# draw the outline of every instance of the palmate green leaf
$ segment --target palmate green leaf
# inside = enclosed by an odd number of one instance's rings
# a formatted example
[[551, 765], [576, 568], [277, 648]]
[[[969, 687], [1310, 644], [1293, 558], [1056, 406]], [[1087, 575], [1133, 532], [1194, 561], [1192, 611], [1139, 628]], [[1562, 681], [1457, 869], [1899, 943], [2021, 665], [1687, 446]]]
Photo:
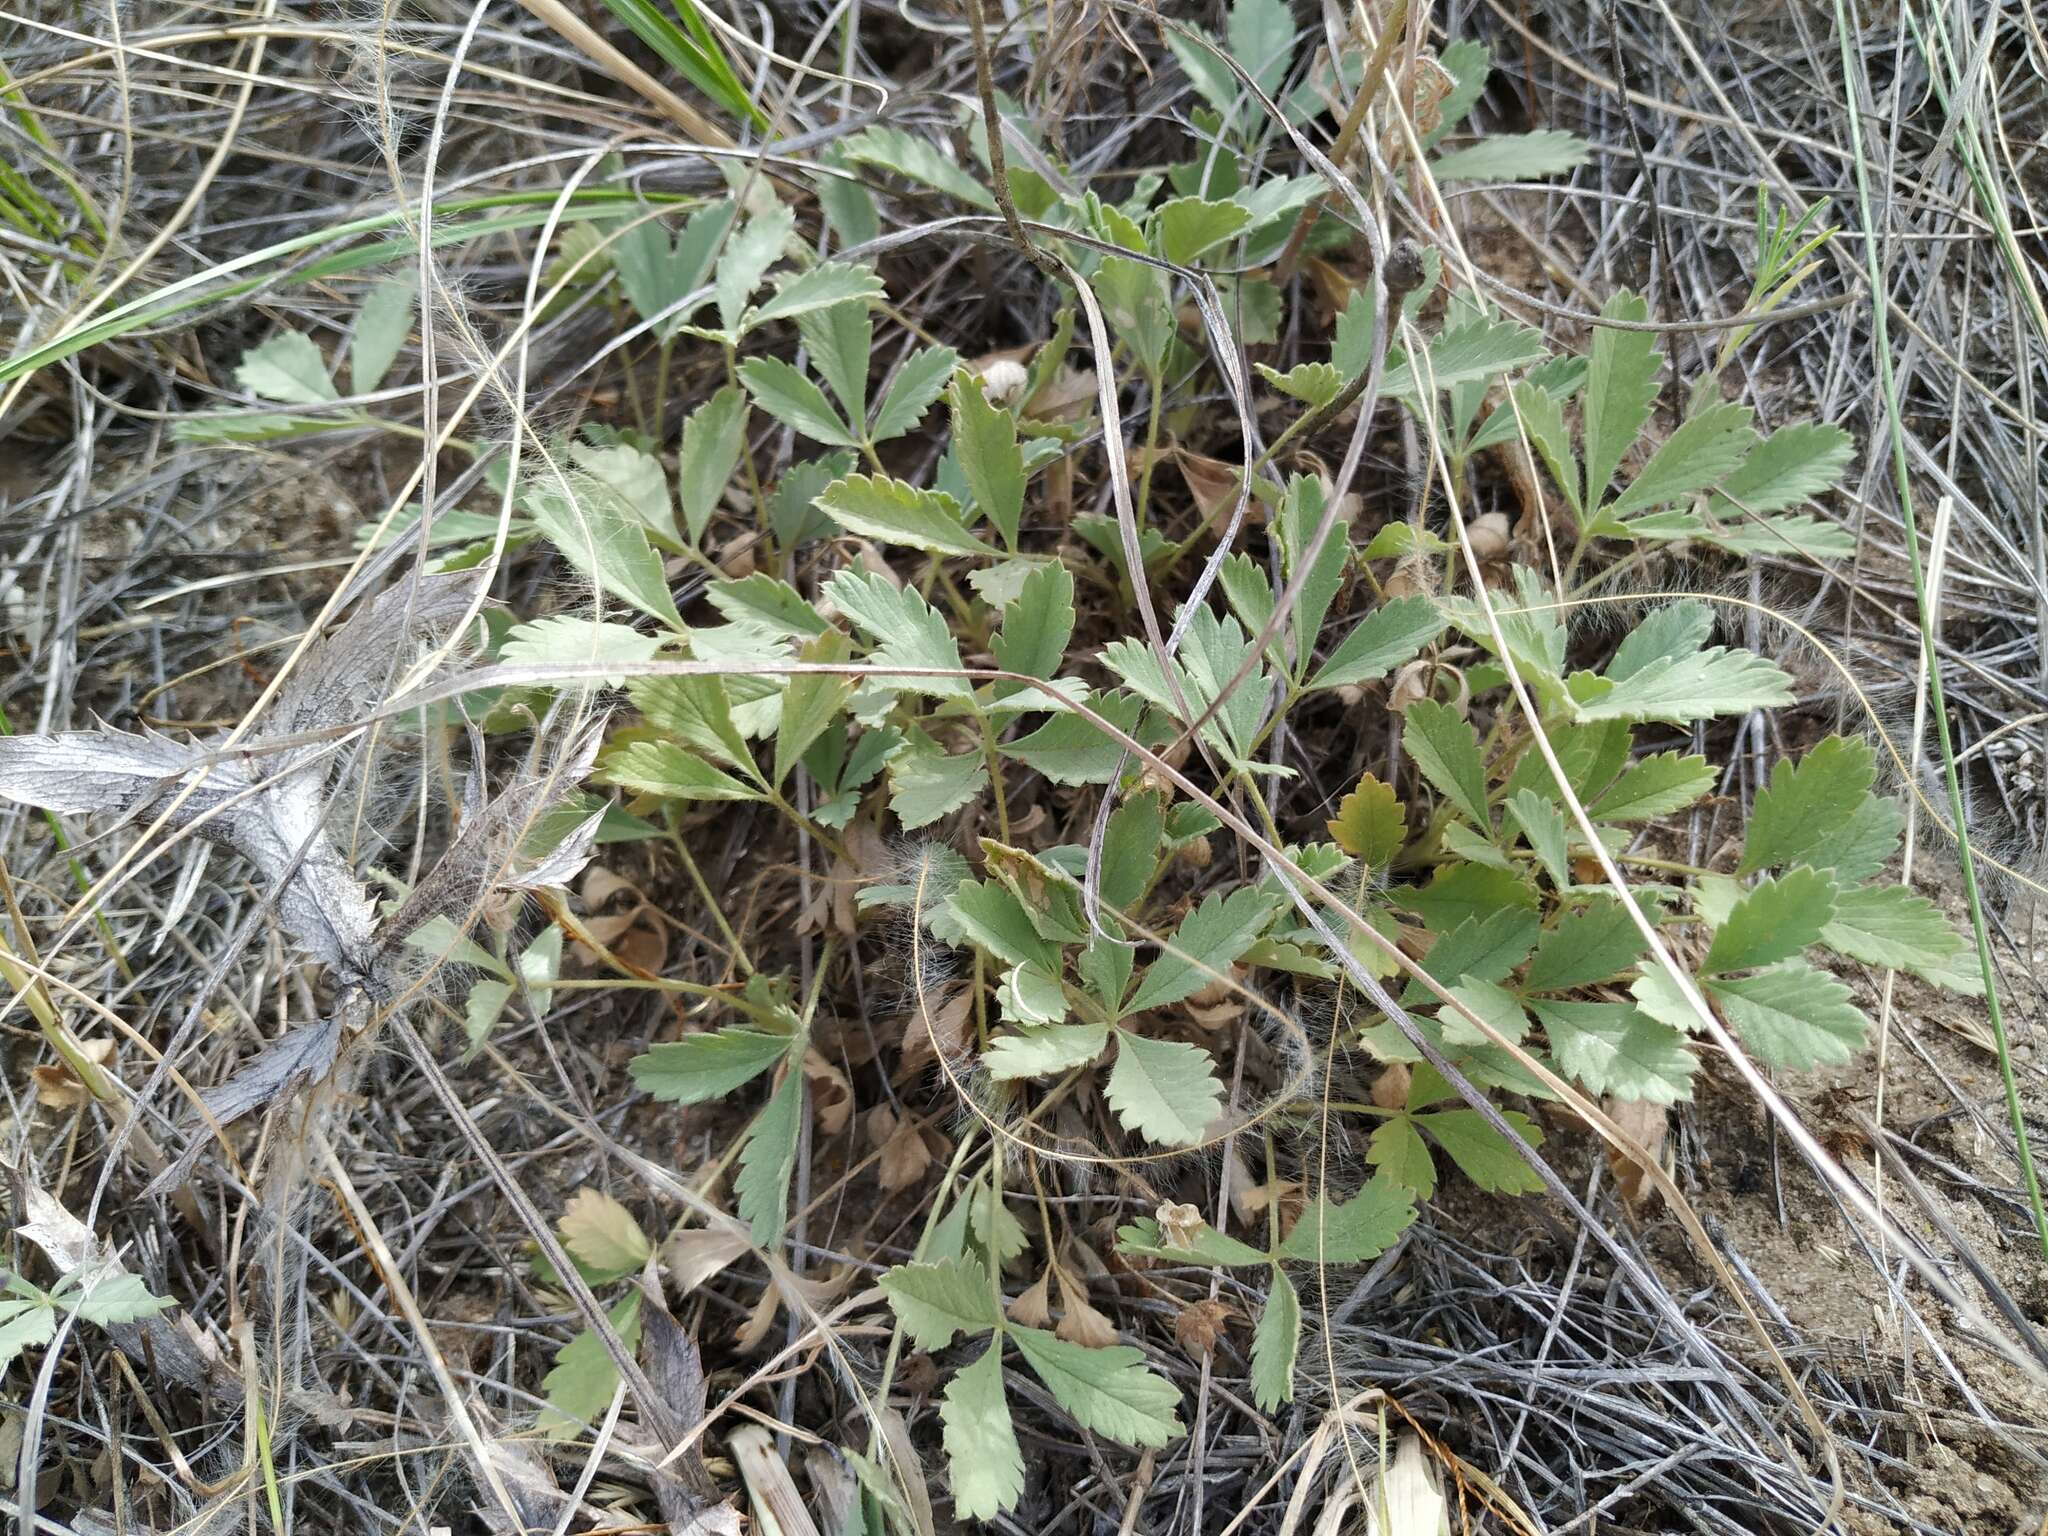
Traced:
[[906, 830], [918, 830], [971, 803], [988, 785], [986, 758], [977, 750], [950, 755], [932, 745], [921, 733], [913, 732], [909, 746], [890, 759], [887, 770], [890, 790], [890, 807]]
[[1338, 398], [1345, 382], [1333, 364], [1318, 361], [1299, 364], [1284, 374], [1264, 364], [1254, 364], [1260, 376], [1282, 394], [1317, 410]]
[[1785, 509], [1836, 484], [1854, 449], [1854, 439], [1839, 427], [1806, 423], [1784, 427], [1766, 437], [1737, 469], [1723, 480], [1708, 502], [1708, 512], [1718, 519], [1737, 521], [1749, 513], [1770, 513]]
[[[618, 1386], [618, 1372], [600, 1337], [588, 1328], [579, 1331], [556, 1355], [555, 1364], [542, 1383], [548, 1409], [541, 1415], [540, 1426], [550, 1439], [562, 1439], [579, 1433], [588, 1425], [602, 1419]], [[631, 1290], [608, 1310], [610, 1325], [629, 1349], [637, 1349], [641, 1331], [639, 1291]]]
[[859, 438], [817, 384], [789, 363], [773, 356], [747, 359], [739, 365], [739, 375], [754, 403], [778, 420], [812, 440], [831, 446], [858, 447]]
[[834, 482], [817, 499], [817, 504], [848, 532], [894, 545], [917, 549], [929, 554], [974, 557], [993, 553], [962, 526], [958, 504], [943, 492], [924, 490], [888, 477], [853, 474]]
[[296, 330], [285, 330], [244, 353], [233, 375], [239, 388], [262, 399], [281, 403], [319, 405], [339, 398], [320, 350], [310, 337]]
[[1632, 979], [1629, 989], [1639, 1010], [1648, 1016], [1674, 1029], [1690, 1034], [1702, 1032], [1704, 1026], [1682, 991], [1660, 964], [1646, 958], [1639, 974]]
[[1440, 155], [1430, 162], [1431, 173], [1439, 183], [1480, 180], [1509, 181], [1534, 179], [1566, 172], [1586, 163], [1592, 148], [1585, 140], [1563, 130], [1547, 129], [1515, 134], [1490, 134], [1476, 144]]
[[876, 412], [869, 434], [875, 443], [887, 442], [912, 431], [944, 390], [960, 361], [952, 348], [941, 346], [922, 349], [911, 355], [891, 381]]
[[945, 907], [966, 939], [1008, 966], [1034, 966], [1048, 975], [1058, 975], [1062, 967], [1059, 944], [1040, 935], [1018, 896], [997, 880], [962, 881], [946, 900]]
[[1577, 720], [1661, 721], [1675, 724], [1789, 704], [1793, 699], [1791, 680], [1777, 665], [1751, 652], [1716, 646], [1689, 656], [1661, 658], [1610, 687], [1608, 679], [1589, 679], [1600, 686], [1587, 696], [1575, 698], [1573, 706]]
[[1018, 440], [1017, 419], [1011, 411], [988, 402], [981, 377], [962, 369], [954, 374], [950, 387], [954, 454], [977, 506], [999, 533], [1006, 549], [1015, 550], [1021, 518], [1027, 477], [1024, 456]]
[[523, 509], [559, 553], [607, 594], [629, 604], [675, 630], [683, 627], [668, 585], [662, 560], [649, 543], [646, 526], [620, 495], [599, 490], [590, 478], [578, 476], [561, 477], [551, 474], [532, 483], [520, 500]]
[[950, 195], [987, 212], [997, 211], [993, 194], [969, 168], [924, 139], [902, 129], [886, 125], [873, 125], [841, 141], [842, 154], [856, 163], [878, 166]]
[[752, 801], [764, 799], [762, 792], [670, 741], [638, 739], [616, 743], [600, 758], [595, 775], [599, 780], [637, 793], [684, 801]]
[[1711, 789], [1716, 773], [1704, 757], [1669, 751], [1646, 757], [1630, 765], [1604, 794], [1600, 795], [1588, 809], [1594, 821], [1620, 823], [1658, 819], [1691, 805]]
[[1934, 902], [1902, 885], [1836, 887], [1833, 918], [1821, 929], [1820, 941], [1835, 951], [1865, 964], [1921, 971], [1940, 971], [1964, 949], [1964, 940]]
[[1853, 1002], [1846, 984], [1796, 958], [1748, 977], [1708, 980], [1703, 987], [1741, 1038], [1765, 1063], [1782, 1069], [1804, 1071], [1849, 1060], [1864, 1042], [1869, 1022]]
[[1059, 979], [1030, 967], [1019, 966], [1006, 972], [996, 990], [996, 997], [1005, 1021], [1027, 1031], [1035, 1027], [1063, 1025], [1068, 1010], [1064, 989]]
[[740, 578], [714, 581], [705, 595], [714, 608], [731, 623], [752, 627], [767, 635], [803, 641], [832, 631], [824, 619], [794, 588], [762, 571]]
[[862, 303], [885, 296], [884, 286], [870, 266], [828, 261], [782, 280], [770, 300], [745, 312], [740, 328], [743, 332], [774, 321], [789, 319], [852, 302]]
[[695, 1104], [719, 1098], [739, 1088], [792, 1053], [794, 1037], [730, 1028], [655, 1044], [629, 1062], [629, 1071], [636, 1086], [663, 1103]]
[[[1122, 745], [1091, 721], [1075, 713], [1059, 713], [1036, 730], [1016, 740], [998, 744], [999, 753], [1021, 762], [1053, 783], [1068, 786], [1107, 783], [1114, 777], [1122, 757]], [[1144, 706], [1140, 700], [1120, 691], [1090, 694], [1086, 707], [1127, 735], [1136, 733]]]
[[1144, 791], [1128, 796], [1112, 813], [1105, 831], [1099, 883], [1100, 900], [1117, 912], [1133, 907], [1150, 885], [1159, 864], [1161, 841], [1167, 823], [1163, 793], [1156, 791]]
[[1523, 986], [1529, 992], [1560, 992], [1573, 990], [1617, 976], [1631, 968], [1646, 946], [1631, 914], [1616, 898], [1603, 894], [1590, 899], [1581, 907], [1564, 913], [1539, 941], [1524, 978]]
[[[1656, 377], [1662, 361], [1651, 332], [1595, 326], [1584, 397], [1585, 482], [1582, 503], [1588, 521], [1603, 504], [1608, 487], [1625, 454], [1647, 422], [1656, 392]], [[1639, 323], [1648, 320], [1648, 308], [1642, 298], [1626, 290], [1618, 291], [1602, 309], [1603, 318]]]
[[987, 1176], [982, 1174], [963, 1196], [974, 1236], [989, 1252], [998, 1265], [1006, 1265], [1024, 1253], [1030, 1247], [1030, 1240], [1022, 1225], [1004, 1200], [993, 1196]]
[[1134, 1014], [1179, 1002], [1228, 974], [1230, 966], [1246, 951], [1274, 916], [1273, 898], [1256, 888], [1244, 887], [1226, 894], [1212, 894], [1186, 916], [1150, 967], [1127, 1005], [1125, 1014]]
[[[1510, 1041], [1518, 1043], [1527, 1035], [1529, 1021], [1520, 999], [1506, 989], [1467, 974], [1459, 984], [1446, 988], [1452, 997], [1486, 1026]], [[1453, 1007], [1446, 1005], [1436, 1011], [1443, 1045], [1477, 1051], [1493, 1049], [1490, 1037]]]
[[364, 395], [379, 389], [410, 334], [417, 280], [411, 272], [402, 272], [383, 279], [369, 290], [363, 301], [350, 342], [351, 392]]
[[[836, 574], [825, 588], [825, 597], [876, 642], [869, 661], [879, 668], [899, 667], [925, 671], [957, 671], [963, 668], [957, 642], [948, 624], [913, 588], [898, 589], [884, 575], [848, 570]], [[907, 677], [890, 680], [890, 686], [938, 697], [965, 697], [972, 691], [966, 680], [956, 677]]]
[[[1061, 564], [1054, 562], [1037, 567], [1025, 580], [1016, 598], [1003, 608], [1002, 629], [991, 639], [991, 650], [999, 668], [1049, 680], [1057, 674], [1076, 621], [1073, 575]], [[1004, 696], [1021, 690], [1022, 685], [1004, 683], [997, 686]], [[1043, 700], [1035, 691], [1024, 690], [1029, 698]]]
[[1256, 1325], [1250, 1362], [1255, 1404], [1267, 1413], [1293, 1399], [1293, 1373], [1299, 1349], [1302, 1317], [1299, 1295], [1285, 1273], [1276, 1266], [1272, 1272], [1269, 1293]]
[[1346, 852], [1374, 870], [1382, 869], [1401, 848], [1406, 838], [1406, 811], [1393, 789], [1369, 773], [1362, 776], [1357, 786], [1339, 802], [1337, 817], [1325, 822], [1332, 838]]
[[1250, 226], [1251, 211], [1236, 201], [1211, 201], [1192, 196], [1172, 199], [1155, 210], [1152, 219], [1153, 234], [1160, 254], [1168, 261], [1185, 267]]
[[1661, 1104], [1688, 1101], [1697, 1061], [1678, 1031], [1624, 1003], [1536, 1000], [1529, 1005], [1547, 1033], [1552, 1056], [1561, 1072], [1576, 1079], [1592, 1093]]
[[980, 1260], [967, 1256], [930, 1263], [900, 1264], [884, 1272], [879, 1282], [906, 1334], [917, 1348], [930, 1351], [946, 1348], [960, 1333], [971, 1335], [1002, 1323], [990, 1277]]
[[1770, 965], [1793, 956], [1817, 941], [1835, 913], [1834, 883], [1825, 875], [1803, 865], [1778, 877], [1761, 880], [1738, 899], [1716, 933], [1701, 967], [1704, 974], [1715, 975]]
[[1485, 768], [1476, 731], [1453, 707], [1426, 699], [1413, 702], [1406, 711], [1403, 745], [1429, 783], [1480, 831], [1490, 831]]
[[980, 1060], [989, 1075], [998, 1081], [1049, 1076], [1089, 1064], [1098, 1059], [1108, 1043], [1108, 1026], [1099, 1023], [1023, 1025], [995, 1038]]
[[999, 1337], [973, 1362], [955, 1372], [944, 1391], [939, 1411], [956, 1516], [966, 1519], [989, 1520], [1015, 1507], [1024, 1486], [1024, 1464], [1005, 1394], [1001, 1364], [1002, 1342]]
[[1428, 885], [1420, 888], [1398, 887], [1388, 892], [1390, 902], [1417, 914], [1432, 933], [1448, 934], [1470, 920], [1493, 918], [1508, 908], [1535, 912], [1541, 900], [1534, 886], [1519, 874], [1470, 862], [1456, 861], [1440, 866]]
[[1417, 1214], [1412, 1191], [1388, 1177], [1374, 1177], [1350, 1200], [1334, 1204], [1322, 1193], [1305, 1208], [1277, 1250], [1277, 1258], [1318, 1263], [1361, 1263], [1380, 1256], [1414, 1221]]
[[747, 397], [741, 390], [728, 385], [717, 391], [685, 421], [681, 439], [678, 480], [683, 517], [692, 545], [700, 544], [710, 520], [733, 477], [746, 442]]
[[1043, 1329], [1012, 1326], [1005, 1332], [1063, 1409], [1083, 1427], [1127, 1445], [1160, 1448], [1185, 1431], [1176, 1413], [1180, 1395], [1172, 1383], [1146, 1369], [1141, 1351], [1123, 1344], [1098, 1349], [1068, 1342]]
[[1738, 874], [1805, 863], [1823, 869], [1834, 866], [1831, 851], [1855, 822], [1875, 779], [1875, 753], [1866, 741], [1831, 735], [1815, 745], [1797, 763], [1781, 759], [1773, 768], [1769, 785], [1756, 794]]
[[832, 389], [844, 411], [846, 421], [864, 424], [867, 414], [867, 390], [874, 329], [870, 304], [864, 301], [838, 304], [803, 315], [796, 324], [808, 355], [808, 364]]
[[1707, 406], [1682, 423], [1658, 449], [1606, 511], [1606, 517], [1616, 519], [1677, 500], [1721, 481], [1740, 465], [1756, 442], [1751, 409], [1731, 402]]
[[1213, 1063], [1206, 1052], [1185, 1042], [1153, 1040], [1125, 1029], [1117, 1029], [1117, 1053], [1104, 1089], [1105, 1099], [1125, 1127], [1161, 1145], [1188, 1146], [1197, 1143], [1221, 1109], [1224, 1089], [1213, 1073]]
[[756, 1246], [769, 1247], [777, 1241], [787, 1221], [790, 1182], [797, 1156], [804, 1101], [804, 1074], [794, 1062], [752, 1125], [739, 1159], [739, 1170], [733, 1182], [739, 1217], [749, 1225]]

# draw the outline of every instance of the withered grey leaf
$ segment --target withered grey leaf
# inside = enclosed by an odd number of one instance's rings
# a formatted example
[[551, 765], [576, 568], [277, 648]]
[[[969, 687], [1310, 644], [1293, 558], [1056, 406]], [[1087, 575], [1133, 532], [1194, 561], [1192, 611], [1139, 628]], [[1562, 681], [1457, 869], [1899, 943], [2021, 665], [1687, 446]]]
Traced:
[[[261, 1050], [226, 1081], [199, 1094], [201, 1104], [214, 1122], [225, 1127], [297, 1089], [323, 1080], [332, 1069], [338, 1055], [342, 1032], [339, 1018], [297, 1025]], [[183, 1154], [171, 1165], [160, 1171], [143, 1191], [146, 1199], [161, 1195], [184, 1181], [203, 1146], [209, 1129], [201, 1121], [199, 1132]]]
[[533, 891], [569, 886], [589, 862], [605, 812], [599, 810], [572, 829], [551, 851], [516, 871], [502, 883], [517, 889]]
[[292, 669], [260, 725], [258, 735], [267, 738], [356, 723], [383, 701], [390, 686], [420, 647], [440, 644], [468, 607], [475, 576], [460, 572], [422, 575], [393, 586], [358, 608], [346, 622], [309, 648], [297, 666]]
[[[706, 1381], [698, 1344], [668, 1312], [659, 1288], [641, 1283], [642, 1354], [649, 1378], [669, 1412], [668, 1431], [680, 1437], [697, 1427], [704, 1419], [707, 1403]], [[657, 1480], [654, 1491], [664, 1520], [673, 1527], [689, 1519], [716, 1497], [716, 1486], [695, 1443], [674, 1463], [673, 1474]]]
[[140, 736], [103, 727], [97, 730], [0, 737], [0, 797], [59, 814], [120, 813], [151, 802], [171, 782], [190, 772], [202, 755], [197, 748], [154, 735]]

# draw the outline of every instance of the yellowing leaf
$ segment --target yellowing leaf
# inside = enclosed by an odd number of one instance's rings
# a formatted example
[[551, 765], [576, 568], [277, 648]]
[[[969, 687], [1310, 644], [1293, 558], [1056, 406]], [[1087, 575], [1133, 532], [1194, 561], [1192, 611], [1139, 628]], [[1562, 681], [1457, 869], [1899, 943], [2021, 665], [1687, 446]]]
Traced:
[[597, 1277], [608, 1281], [639, 1270], [653, 1249], [651, 1243], [630, 1211], [613, 1197], [588, 1186], [571, 1197], [557, 1227], [570, 1254]]
[[1392, 788], [1368, 773], [1361, 778], [1357, 786], [1340, 801], [1337, 816], [1326, 823], [1330, 834], [1340, 847], [1374, 870], [1382, 869], [1405, 842], [1406, 833], [1405, 810]]

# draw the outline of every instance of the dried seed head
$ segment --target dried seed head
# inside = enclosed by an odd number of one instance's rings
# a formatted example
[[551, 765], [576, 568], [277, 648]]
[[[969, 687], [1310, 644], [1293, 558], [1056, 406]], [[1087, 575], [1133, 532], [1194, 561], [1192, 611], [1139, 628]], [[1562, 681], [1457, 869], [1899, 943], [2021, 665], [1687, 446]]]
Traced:
[[1182, 1251], [1192, 1251], [1196, 1238], [1204, 1223], [1200, 1211], [1191, 1204], [1162, 1203], [1157, 1209], [1154, 1217], [1161, 1231], [1163, 1246]]
[[987, 364], [980, 372], [985, 396], [991, 405], [1007, 407], [1018, 403], [1029, 382], [1029, 374], [1024, 365], [1012, 359], [997, 359]]
[[1507, 553], [1510, 540], [1510, 524], [1505, 514], [1489, 511], [1467, 524], [1468, 541], [1475, 558], [1482, 562], [1497, 560]]
[[1423, 248], [1412, 239], [1404, 238], [1395, 243], [1385, 259], [1382, 274], [1390, 305], [1396, 304], [1422, 285], [1427, 276]]

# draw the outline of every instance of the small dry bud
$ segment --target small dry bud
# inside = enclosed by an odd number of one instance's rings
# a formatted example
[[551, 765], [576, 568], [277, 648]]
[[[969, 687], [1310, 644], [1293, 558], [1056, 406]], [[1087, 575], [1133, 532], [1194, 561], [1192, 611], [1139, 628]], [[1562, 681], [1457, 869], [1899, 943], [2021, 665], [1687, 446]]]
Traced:
[[1000, 407], [1008, 407], [1018, 402], [1029, 382], [1029, 373], [1024, 365], [1012, 359], [999, 359], [986, 364], [980, 375], [985, 396], [990, 404]]
[[1507, 553], [1510, 540], [1510, 525], [1505, 513], [1489, 512], [1474, 519], [1466, 525], [1468, 542], [1475, 557], [1482, 562], [1497, 560]]
[[1204, 1224], [1200, 1211], [1191, 1204], [1164, 1203], [1157, 1208], [1155, 1219], [1160, 1229], [1164, 1246], [1178, 1251], [1192, 1251], [1197, 1237]]

